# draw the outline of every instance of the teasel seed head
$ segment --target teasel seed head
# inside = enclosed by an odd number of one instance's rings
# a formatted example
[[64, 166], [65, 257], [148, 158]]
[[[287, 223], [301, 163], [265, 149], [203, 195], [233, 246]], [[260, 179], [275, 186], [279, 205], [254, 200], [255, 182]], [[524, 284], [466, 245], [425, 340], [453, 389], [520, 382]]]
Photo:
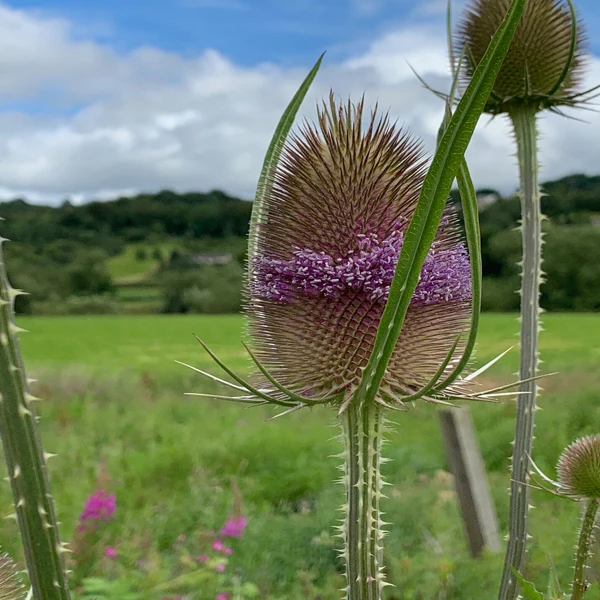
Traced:
[[[367, 123], [363, 123], [364, 103], [337, 105], [332, 94], [319, 110], [317, 126], [305, 123], [299, 134], [291, 136], [285, 145], [256, 234], [257, 251], [249, 277], [247, 312], [250, 333], [258, 359], [280, 384], [307, 398], [347, 395], [358, 385], [370, 356], [407, 227], [417, 204], [427, 164], [419, 142], [391, 123], [387, 115], [378, 118], [376, 108]], [[401, 401], [427, 383], [439, 368], [469, 320], [471, 303], [470, 262], [452, 211], [447, 209], [421, 272], [421, 276], [379, 393], [384, 399]], [[276, 396], [279, 392], [257, 373], [257, 385]], [[463, 348], [454, 348], [458, 357]]]
[[[585, 101], [585, 93], [577, 93], [583, 75], [586, 38], [581, 21], [576, 18], [573, 6], [568, 0], [528, 0], [525, 10], [485, 108], [486, 112], [493, 114], [507, 113], [520, 107], [527, 107], [537, 111], [547, 109], [556, 110], [561, 106], [572, 106]], [[456, 57], [462, 56], [462, 69], [460, 74], [463, 84], [468, 84], [476, 66], [482, 59], [492, 37], [502, 21], [512, 0], [471, 0], [457, 28], [454, 41]]]
[[579, 499], [600, 499], [600, 434], [580, 438], [568, 446], [561, 455], [557, 465], [559, 490], [561, 494]]

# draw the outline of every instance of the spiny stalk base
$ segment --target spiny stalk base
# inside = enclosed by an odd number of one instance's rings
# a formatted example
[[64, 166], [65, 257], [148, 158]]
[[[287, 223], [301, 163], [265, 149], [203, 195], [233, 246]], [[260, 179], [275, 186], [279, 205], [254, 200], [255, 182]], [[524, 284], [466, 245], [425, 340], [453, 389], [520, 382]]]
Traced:
[[342, 509], [346, 515], [341, 530], [344, 543], [344, 547], [341, 553], [345, 561], [347, 585], [345, 589], [346, 600], [380, 600], [382, 590], [386, 585], [383, 572], [383, 522], [380, 507], [381, 491], [384, 484], [381, 474], [381, 449], [385, 427], [382, 408], [375, 404], [361, 404], [351, 401], [343, 415], [342, 437], [344, 444], [343, 481], [346, 487], [346, 502]]

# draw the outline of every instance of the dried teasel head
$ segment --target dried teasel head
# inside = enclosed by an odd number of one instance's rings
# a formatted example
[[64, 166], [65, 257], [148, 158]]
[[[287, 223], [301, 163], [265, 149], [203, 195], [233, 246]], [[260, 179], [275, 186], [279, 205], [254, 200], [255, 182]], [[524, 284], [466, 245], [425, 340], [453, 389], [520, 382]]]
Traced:
[[600, 434], [580, 438], [568, 446], [561, 455], [557, 464], [558, 480], [558, 487], [561, 494], [580, 499], [595, 499], [600, 500]]
[[[427, 164], [419, 143], [374, 111], [367, 123], [363, 123], [363, 102], [338, 106], [332, 97], [319, 111], [317, 126], [307, 124], [285, 144], [256, 234], [257, 250], [249, 277], [247, 316], [256, 356], [277, 382], [305, 398], [347, 398], [359, 383], [374, 346], [374, 341], [407, 227], [417, 204]], [[441, 221], [435, 241], [422, 268], [421, 276], [379, 393], [380, 400], [400, 402], [426, 384], [439, 368], [468, 322], [471, 308], [471, 288], [469, 259], [453, 214], [448, 211]], [[275, 396], [280, 392], [258, 373], [257, 385]], [[463, 348], [456, 346], [457, 356]]]
[[[526, 7], [508, 52], [495, 82], [492, 93], [486, 105], [485, 111], [492, 114], [508, 113], [520, 107], [527, 107], [537, 111], [565, 106], [572, 106], [585, 101], [584, 94], [577, 91], [583, 75], [586, 40], [582, 24], [576, 17], [573, 7], [569, 0], [528, 0]], [[512, 0], [472, 0], [465, 10], [456, 30], [453, 43], [457, 58], [462, 55], [462, 70], [460, 74], [463, 83], [468, 84], [476, 67], [483, 57], [493, 36], [506, 14]]]

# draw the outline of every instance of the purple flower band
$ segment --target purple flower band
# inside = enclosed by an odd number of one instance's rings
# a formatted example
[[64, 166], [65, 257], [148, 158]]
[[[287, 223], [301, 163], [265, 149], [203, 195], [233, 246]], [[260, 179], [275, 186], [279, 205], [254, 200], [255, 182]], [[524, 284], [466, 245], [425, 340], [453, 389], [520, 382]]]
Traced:
[[[398, 230], [381, 242], [376, 234], [358, 234], [358, 249], [349, 251], [346, 256], [335, 258], [323, 251], [318, 252], [304, 248], [295, 248], [291, 260], [275, 259], [264, 256], [256, 258], [253, 282], [253, 294], [257, 297], [289, 303], [299, 301], [303, 297], [339, 298], [349, 293], [363, 292], [370, 300], [384, 304], [387, 299], [404, 238], [403, 232]], [[444, 302], [457, 302], [470, 300], [472, 295], [469, 258], [464, 243], [457, 243], [450, 248], [440, 249], [434, 241], [423, 266], [419, 282], [412, 299], [412, 304], [422, 306]]]

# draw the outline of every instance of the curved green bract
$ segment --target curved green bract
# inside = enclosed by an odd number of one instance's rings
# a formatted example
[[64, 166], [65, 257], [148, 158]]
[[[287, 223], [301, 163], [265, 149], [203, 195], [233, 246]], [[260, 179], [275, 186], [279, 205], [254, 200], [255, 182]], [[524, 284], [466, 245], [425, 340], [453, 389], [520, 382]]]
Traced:
[[435, 391], [440, 391], [452, 384], [457, 379], [468, 364], [473, 352], [477, 338], [481, 309], [482, 270], [481, 242], [476, 193], [468, 168], [467, 163], [463, 160], [457, 175], [457, 179], [463, 213], [466, 240], [471, 263], [472, 306], [470, 330], [461, 358], [447, 377], [435, 387]]
[[283, 145], [288, 135], [298, 111], [320, 67], [324, 54], [323, 52], [299, 88], [284, 112], [278, 124], [265, 156], [261, 173], [258, 183], [251, 215], [249, 233], [248, 256], [248, 273], [252, 272], [252, 261], [256, 254], [258, 241], [257, 236], [257, 227], [267, 217], [265, 202], [272, 188], [274, 175], [280, 158]]
[[373, 352], [363, 374], [357, 393], [358, 402], [374, 400], [400, 333], [411, 299], [418, 283], [422, 266], [436, 234], [443, 210], [453, 182], [458, 172], [478, 120], [483, 110], [523, 12], [526, 0], [513, 0], [505, 18], [492, 40], [483, 58], [477, 67], [443, 135], [423, 184], [418, 204], [408, 229], [391, 286], [388, 300], [377, 333]]
[[565, 80], [570, 70], [575, 54], [577, 42], [577, 21], [576, 12], [572, 0], [567, 0], [568, 5], [571, 18], [571, 36], [570, 40], [569, 53], [562, 72], [552, 89], [549, 91], [548, 96], [553, 96], [558, 91]]

